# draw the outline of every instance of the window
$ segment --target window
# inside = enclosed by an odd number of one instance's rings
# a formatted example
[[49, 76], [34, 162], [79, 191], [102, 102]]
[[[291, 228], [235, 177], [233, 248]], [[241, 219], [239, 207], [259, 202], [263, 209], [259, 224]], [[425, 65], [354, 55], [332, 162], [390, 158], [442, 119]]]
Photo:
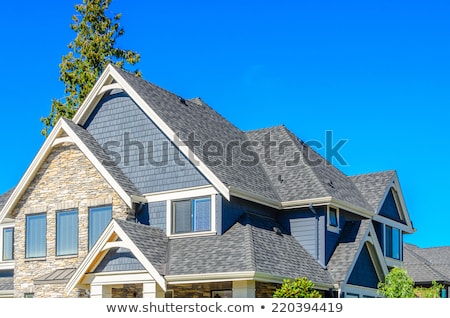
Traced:
[[78, 250], [78, 210], [71, 210], [69, 211], [61, 211], [56, 213], [56, 255], [59, 256], [69, 255], [73, 255], [77, 254]]
[[112, 206], [102, 206], [100, 207], [93, 207], [89, 209], [89, 236], [88, 240], [89, 250], [92, 247], [99, 237], [110, 221], [112, 217]]
[[24, 293], [24, 298], [34, 298], [34, 293]]
[[3, 242], [2, 247], [2, 260], [5, 261], [13, 260], [13, 247], [14, 229], [12, 228], [5, 228], [3, 229], [2, 242]]
[[173, 202], [172, 213], [173, 226], [172, 227], [172, 233], [178, 234], [179, 233], [183, 233], [207, 231], [211, 231], [211, 200], [208, 196], [207, 198], [200, 198], [177, 201]]
[[26, 258], [31, 258], [46, 257], [46, 214], [32, 214], [26, 216], [26, 247], [25, 245], [26, 253]]
[[329, 226], [338, 227], [338, 212], [336, 208], [329, 207], [328, 214], [328, 224]]
[[385, 256], [388, 257], [396, 259], [400, 259], [400, 230], [387, 225], [385, 227]]

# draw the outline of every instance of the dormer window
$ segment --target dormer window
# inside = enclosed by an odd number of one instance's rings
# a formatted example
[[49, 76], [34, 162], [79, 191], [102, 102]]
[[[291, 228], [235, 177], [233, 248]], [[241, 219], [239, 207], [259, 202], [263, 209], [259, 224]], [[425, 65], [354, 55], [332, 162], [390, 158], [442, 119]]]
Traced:
[[177, 234], [198, 232], [211, 231], [211, 197], [202, 197], [200, 198], [193, 198], [191, 199], [172, 201], [172, 234]]
[[339, 233], [339, 209], [332, 207], [328, 207], [327, 220], [327, 229], [330, 231]]

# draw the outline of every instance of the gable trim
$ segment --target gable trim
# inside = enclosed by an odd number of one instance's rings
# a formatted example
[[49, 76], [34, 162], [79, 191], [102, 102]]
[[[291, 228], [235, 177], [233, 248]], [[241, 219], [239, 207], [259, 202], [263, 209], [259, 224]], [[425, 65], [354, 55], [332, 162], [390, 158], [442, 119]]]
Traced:
[[141, 109], [155, 124], [163, 133], [180, 151], [200, 172], [227, 200], [230, 200], [230, 193], [229, 189], [197, 156], [176, 134], [156, 113], [150, 105], [146, 103], [143, 99], [127, 82], [117, 71], [112, 65], [108, 65], [103, 74], [99, 79], [89, 95], [79, 109], [73, 119], [76, 124], [83, 125], [94, 109], [100, 98], [103, 94], [102, 88], [106, 85], [110, 84], [114, 81], [114, 86], [120, 86]]
[[[7, 217], [23, 194], [46, 159], [53, 149], [53, 147], [63, 142], [73, 142], [94, 166], [106, 181], [116, 192], [131, 209], [133, 200], [130, 195], [128, 195], [94, 155], [64, 120], [61, 118], [56, 124], [42, 146], [16, 187], [1, 211], [0, 212], [0, 223], [2, 223], [5, 217]], [[63, 130], [68, 136], [66, 137], [58, 137]]]
[[349, 279], [352, 273], [360, 255], [362, 250], [365, 245], [370, 244], [370, 246], [367, 246], [369, 253], [371, 259], [378, 276], [380, 277], [381, 275], [386, 276], [389, 271], [385, 262], [385, 259], [380, 245], [377, 238], [375, 230], [371, 221], [367, 230], [355, 256], [344, 280], [341, 287], [346, 286]]
[[[68, 294], [82, 282], [87, 275], [88, 270], [95, 268], [107, 253], [109, 248], [118, 246], [125, 247], [131, 251], [132, 253], [150, 275], [163, 290], [166, 291], [166, 282], [163, 276], [161, 276], [157, 270], [122, 229], [113, 218], [104, 231], [73, 275], [66, 286], [66, 294]], [[122, 240], [118, 242], [112, 241], [118, 237]]]

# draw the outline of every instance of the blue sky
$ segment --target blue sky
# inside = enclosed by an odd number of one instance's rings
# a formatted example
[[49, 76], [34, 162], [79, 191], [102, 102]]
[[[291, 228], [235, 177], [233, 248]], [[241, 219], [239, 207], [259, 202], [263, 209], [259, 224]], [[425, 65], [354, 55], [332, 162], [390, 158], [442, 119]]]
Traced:
[[[110, 12], [123, 14], [121, 22], [126, 34], [119, 39], [118, 46], [139, 52], [142, 59], [138, 66], [144, 78], [186, 98], [200, 97], [242, 130], [248, 130], [284, 124], [303, 140], [325, 142], [326, 131], [332, 131], [334, 143], [347, 140], [340, 152], [347, 164], [333, 163], [348, 175], [395, 169], [398, 173], [408, 209], [417, 232], [405, 237], [405, 241], [424, 247], [450, 245], [446, 221], [449, 210], [445, 203], [450, 172], [448, 132], [450, 109], [450, 2], [430, 0], [416, 1], [327, 1], [323, 0], [271, 1], [177, 1], [113, 0]], [[60, 58], [68, 52], [67, 45], [76, 35], [69, 27], [75, 4], [81, 2], [72, 0], [58, 1], [43, 0], [38, 2], [9, 1], [4, 4], [0, 26], [3, 31], [0, 58], [3, 62], [0, 81], [3, 92], [1, 103], [2, 110], [0, 172], [0, 193], [5, 192], [18, 182], [42, 144], [40, 117], [48, 115], [52, 98], [64, 97], [62, 84], [58, 80]]]

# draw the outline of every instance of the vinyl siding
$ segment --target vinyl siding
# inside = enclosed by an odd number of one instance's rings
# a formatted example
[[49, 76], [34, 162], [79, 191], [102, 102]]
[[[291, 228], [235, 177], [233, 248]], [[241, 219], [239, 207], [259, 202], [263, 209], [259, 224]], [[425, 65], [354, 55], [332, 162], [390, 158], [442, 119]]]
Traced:
[[207, 180], [187, 158], [183, 156], [170, 141], [128, 95], [120, 91], [115, 91], [111, 94], [106, 94], [100, 101], [90, 118], [86, 122], [85, 127], [111, 157], [112, 161], [118, 165], [142, 194], [200, 186], [210, 184]]

